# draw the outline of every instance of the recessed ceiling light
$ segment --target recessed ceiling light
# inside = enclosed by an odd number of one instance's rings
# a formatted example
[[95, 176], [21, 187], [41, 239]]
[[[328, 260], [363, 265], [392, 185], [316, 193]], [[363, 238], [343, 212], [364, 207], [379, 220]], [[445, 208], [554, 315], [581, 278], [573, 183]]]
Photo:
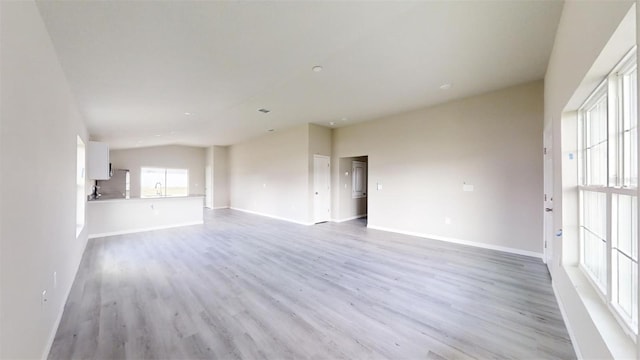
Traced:
[[263, 108], [261, 108], [256, 111], [266, 114], [270, 112], [270, 110]]
[[336, 123], [332, 121], [328, 123], [330, 124], [329, 125], [333, 126], [333, 125], [337, 124]]
[[184, 112], [184, 115], [189, 116], [193, 114], [189, 112]]
[[270, 132], [274, 132], [276, 130], [274, 129], [269, 129], [266, 131]]
[[450, 89], [452, 85], [449, 83], [444, 83], [446, 84], [442, 84], [440, 87], [441, 90], [445, 90]]
[[344, 117], [340, 120], [345, 121], [349, 120], [345, 117]]
[[323, 69], [323, 67], [318, 65], [315, 66], [311, 69], [315, 72], [321, 72]]
[[160, 134], [156, 134], [155, 137], [160, 137], [163, 135]]

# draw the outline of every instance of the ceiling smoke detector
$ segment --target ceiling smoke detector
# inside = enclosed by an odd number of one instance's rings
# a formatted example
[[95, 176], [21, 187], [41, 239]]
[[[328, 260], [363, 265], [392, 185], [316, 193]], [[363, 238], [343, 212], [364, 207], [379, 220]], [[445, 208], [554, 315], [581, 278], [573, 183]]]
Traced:
[[440, 87], [441, 90], [446, 90], [450, 89], [452, 85], [449, 83], [444, 83], [446, 84], [442, 84]]
[[266, 114], [270, 112], [270, 110], [263, 108], [261, 108], [256, 111]]
[[317, 65], [317, 66], [312, 67], [313, 72], [321, 72], [323, 70], [322, 66]]

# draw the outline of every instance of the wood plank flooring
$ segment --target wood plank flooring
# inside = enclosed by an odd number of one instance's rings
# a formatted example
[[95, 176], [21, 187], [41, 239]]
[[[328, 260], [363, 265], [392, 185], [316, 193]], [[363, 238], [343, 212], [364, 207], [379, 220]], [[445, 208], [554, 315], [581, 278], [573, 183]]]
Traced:
[[575, 355], [553, 294], [547, 269], [539, 259], [367, 229], [363, 220], [303, 226], [225, 209], [205, 212], [205, 225], [200, 225], [90, 240], [77, 275], [50, 353], [49, 359], [360, 359], [370, 358], [414, 359], [574, 359]]

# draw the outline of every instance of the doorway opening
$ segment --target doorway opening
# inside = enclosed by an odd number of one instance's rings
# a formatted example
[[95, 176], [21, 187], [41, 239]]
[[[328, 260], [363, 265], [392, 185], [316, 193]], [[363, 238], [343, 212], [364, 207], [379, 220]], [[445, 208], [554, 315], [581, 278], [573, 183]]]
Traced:
[[346, 221], [360, 219], [366, 226], [368, 211], [368, 156], [349, 157], [339, 158], [339, 185], [338, 214], [337, 221]]

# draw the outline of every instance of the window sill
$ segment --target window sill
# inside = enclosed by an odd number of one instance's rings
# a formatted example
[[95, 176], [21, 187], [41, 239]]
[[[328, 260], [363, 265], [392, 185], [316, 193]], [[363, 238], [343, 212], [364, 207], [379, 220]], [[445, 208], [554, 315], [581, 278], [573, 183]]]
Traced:
[[78, 239], [84, 228], [84, 225], [76, 225], [76, 239]]
[[602, 300], [600, 296], [584, 274], [577, 266], [565, 266], [566, 273], [583, 303], [600, 335], [611, 353], [614, 359], [632, 359], [636, 357], [636, 346], [634, 342], [625, 332], [605, 303]]

